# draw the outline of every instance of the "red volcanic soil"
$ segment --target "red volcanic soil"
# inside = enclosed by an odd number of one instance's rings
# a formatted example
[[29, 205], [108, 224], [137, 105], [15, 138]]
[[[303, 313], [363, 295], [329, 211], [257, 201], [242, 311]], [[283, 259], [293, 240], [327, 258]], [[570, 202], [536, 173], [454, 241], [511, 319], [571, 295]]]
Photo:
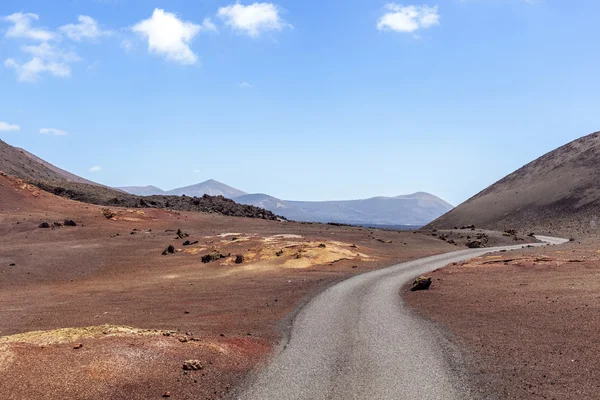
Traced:
[[433, 284], [428, 292], [406, 292], [406, 302], [419, 314], [447, 328], [453, 338], [464, 350], [469, 357], [476, 398], [519, 399], [597, 399], [600, 392], [600, 365], [597, 360], [600, 349], [598, 330], [600, 323], [600, 248], [597, 242], [591, 241], [516, 251], [475, 259], [436, 271], [432, 274]]
[[[359, 273], [421, 256], [455, 250], [455, 246], [428, 235], [313, 224], [303, 224], [154, 209], [128, 209], [100, 207], [60, 198], [15, 179], [0, 175], [0, 370], [0, 390], [3, 399], [51, 399], [62, 398], [101, 399], [142, 399], [161, 398], [165, 393], [176, 399], [221, 398], [251, 370], [266, 359], [289, 326], [291, 312], [302, 302], [332, 283]], [[217, 251], [224, 255], [224, 259], [204, 264], [200, 258]], [[203, 367], [199, 370], [183, 370], [184, 360], [198, 360]], [[173, 246], [174, 254], [161, 255], [169, 245]], [[64, 220], [74, 220], [77, 226], [64, 226]], [[236, 255], [244, 256], [243, 263], [235, 264]], [[38, 228], [45, 221], [51, 228]], [[186, 240], [199, 243], [184, 246]], [[184, 237], [178, 238], [178, 228]]]

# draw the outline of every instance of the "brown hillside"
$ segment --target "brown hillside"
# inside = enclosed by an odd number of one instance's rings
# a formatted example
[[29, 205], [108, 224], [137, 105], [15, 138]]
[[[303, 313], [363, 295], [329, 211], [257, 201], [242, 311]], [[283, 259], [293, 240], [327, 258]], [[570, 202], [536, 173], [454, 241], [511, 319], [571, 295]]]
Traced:
[[11, 146], [0, 139], [0, 170], [11, 176], [27, 180], [52, 181], [56, 180], [96, 185], [98, 184], [63, 170], [53, 165], [22, 149]]
[[565, 235], [588, 235], [597, 233], [598, 216], [600, 211], [600, 131], [576, 140], [542, 156], [492, 185], [425, 227], [427, 229], [437, 229], [472, 224], [482, 228], [497, 230], [516, 229], [538, 233]]

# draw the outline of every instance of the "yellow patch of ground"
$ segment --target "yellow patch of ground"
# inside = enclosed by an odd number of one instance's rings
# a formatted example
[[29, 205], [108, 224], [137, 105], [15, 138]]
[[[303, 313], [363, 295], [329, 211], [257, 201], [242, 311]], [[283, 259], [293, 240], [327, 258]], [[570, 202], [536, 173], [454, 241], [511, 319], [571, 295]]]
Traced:
[[195, 247], [191, 248], [187, 248], [183, 249], [183, 252], [187, 254], [196, 255], [200, 253], [206, 252], [208, 249], [205, 247]]
[[13, 361], [15, 357], [13, 352], [8, 345], [0, 345], [0, 371], [7, 370], [10, 365]]
[[162, 335], [164, 331], [140, 329], [125, 326], [103, 325], [95, 326], [79, 328], [62, 328], [54, 330], [42, 331], [35, 331], [0, 337], [0, 346], [7, 344], [18, 343], [38, 345], [48, 345], [77, 342], [82, 339], [87, 339], [101, 337], [128, 336], [151, 336]]

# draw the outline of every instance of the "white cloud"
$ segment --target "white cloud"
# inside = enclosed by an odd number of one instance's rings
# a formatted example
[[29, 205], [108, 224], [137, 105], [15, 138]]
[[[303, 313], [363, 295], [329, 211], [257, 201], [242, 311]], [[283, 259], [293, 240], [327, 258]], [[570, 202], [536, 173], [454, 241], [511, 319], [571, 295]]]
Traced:
[[132, 31], [148, 39], [148, 51], [165, 56], [168, 60], [188, 65], [196, 63], [198, 58], [192, 51], [189, 46], [194, 37], [202, 30], [202, 26], [180, 20], [175, 14], [166, 12], [160, 9], [155, 9], [151, 18], [144, 20], [133, 26]]
[[238, 84], [239, 87], [245, 89], [250, 89], [254, 87], [255, 86], [249, 83], [244, 81]]
[[41, 128], [40, 131], [41, 134], [53, 136], [65, 136], [69, 133], [63, 130], [52, 128]]
[[216, 26], [212, 21], [211, 18], [205, 18], [202, 23], [201, 28], [202, 31], [205, 31], [218, 32], [218, 30]]
[[100, 172], [103, 169], [99, 166], [92, 166], [88, 171], [92, 173]]
[[286, 27], [292, 27], [280, 18], [278, 7], [272, 3], [256, 3], [245, 6], [238, 2], [238, 3], [224, 7], [219, 8], [217, 15], [224, 20], [225, 24], [234, 29], [254, 37], [260, 36], [263, 32], [271, 30], [281, 30]]
[[402, 6], [395, 3], [389, 3], [384, 7], [387, 11], [379, 20], [377, 24], [377, 29], [381, 31], [391, 31], [408, 33], [412, 33], [420, 29], [425, 29], [439, 24], [440, 16], [438, 12], [438, 5], [431, 7], [424, 5], [419, 6], [417, 5]]
[[36, 82], [42, 74], [47, 73], [59, 77], [69, 77], [71, 73], [70, 63], [71, 64], [82, 60], [75, 52], [63, 50], [46, 42], [36, 45], [26, 45], [21, 47], [22, 52], [32, 55], [32, 59], [27, 62], [20, 64], [13, 58], [6, 59], [4, 63], [4, 67], [15, 69], [19, 81], [30, 82]]
[[6, 122], [0, 121], [0, 132], [7, 132], [16, 131], [20, 131], [20, 125], [10, 124]]
[[31, 25], [32, 21], [36, 21], [40, 18], [38, 15], [30, 13], [24, 14], [20, 12], [1, 18], [13, 24], [6, 32], [5, 36], [13, 38], [24, 38], [42, 41], [47, 41], [57, 39], [58, 35], [48, 30], [37, 28], [33, 28]]
[[103, 36], [108, 36], [113, 33], [109, 31], [104, 31], [99, 28], [97, 22], [93, 18], [88, 16], [80, 15], [78, 18], [79, 24], [71, 24], [65, 25], [60, 27], [59, 30], [71, 39], [76, 41], [80, 41], [84, 39], [96, 39]]

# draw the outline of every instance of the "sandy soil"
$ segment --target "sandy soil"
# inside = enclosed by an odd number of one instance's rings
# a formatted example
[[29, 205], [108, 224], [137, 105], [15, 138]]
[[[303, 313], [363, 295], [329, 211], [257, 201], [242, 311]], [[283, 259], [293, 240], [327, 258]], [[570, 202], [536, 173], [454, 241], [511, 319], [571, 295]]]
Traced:
[[[301, 224], [152, 209], [134, 210], [94, 206], [59, 198], [22, 182], [0, 175], [0, 390], [4, 399], [47, 399], [66, 398], [89, 399], [151, 399], [169, 395], [176, 399], [221, 398], [248, 372], [266, 359], [289, 325], [289, 316], [296, 306], [327, 286], [352, 275], [417, 257], [455, 250], [454, 246], [431, 236], [408, 232], [396, 232], [312, 224]], [[211, 263], [202, 263], [201, 257], [217, 250], [227, 257]], [[203, 368], [195, 371], [183, 370], [183, 361], [199, 360]], [[75, 221], [77, 226], [57, 226], [66, 219]], [[174, 245], [174, 254], [161, 255], [169, 245]], [[236, 255], [244, 256], [244, 263], [235, 264]], [[51, 228], [38, 228], [42, 222], [48, 222]], [[198, 243], [184, 247], [185, 240]], [[177, 229], [188, 236], [178, 238]]]
[[432, 274], [433, 282], [431, 290], [424, 292], [408, 292], [404, 294], [408, 303], [416, 312], [447, 328], [451, 337], [463, 348], [470, 363], [476, 398], [505, 399], [594, 399], [600, 392], [600, 364], [596, 361], [600, 350], [598, 331], [600, 324], [600, 248], [597, 242], [591, 241], [575, 242], [564, 245], [522, 250], [479, 258], [456, 265], [451, 265]]

